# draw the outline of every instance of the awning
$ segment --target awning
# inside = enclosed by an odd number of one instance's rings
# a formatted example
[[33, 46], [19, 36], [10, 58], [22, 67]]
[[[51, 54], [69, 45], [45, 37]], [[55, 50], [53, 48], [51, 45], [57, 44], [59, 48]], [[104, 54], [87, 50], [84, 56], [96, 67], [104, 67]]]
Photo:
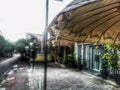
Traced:
[[58, 46], [64, 46], [72, 48], [74, 46], [74, 42], [71, 42], [71, 41], [60, 38], [56, 38], [54, 35], [54, 37], [50, 37], [49, 41], [51, 42], [53, 47]]
[[66, 40], [61, 40], [63, 39], [59, 40], [53, 40], [51, 41], [54, 47], [55, 46], [64, 46], [72, 48], [74, 45], [74, 43], [70, 41]]
[[79, 42], [88, 42], [108, 44], [120, 44], [120, 0], [75, 0], [72, 2], [57, 15], [48, 27], [50, 34], [55, 36], [55, 32], [58, 31], [59, 31], [59, 37], [61, 37], [67, 40]]

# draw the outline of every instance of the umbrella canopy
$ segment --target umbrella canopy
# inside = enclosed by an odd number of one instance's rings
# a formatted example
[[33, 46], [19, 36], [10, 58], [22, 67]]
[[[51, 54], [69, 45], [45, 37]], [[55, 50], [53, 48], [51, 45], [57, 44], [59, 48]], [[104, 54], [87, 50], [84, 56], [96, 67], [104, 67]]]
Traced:
[[[67, 40], [79, 42], [89, 42], [106, 44], [120, 44], [120, 0], [75, 0], [72, 2], [61, 11], [53, 20], [48, 27], [49, 31], [51, 35], [55, 36], [55, 32], [58, 31], [59, 31], [59, 37], [61, 37]], [[57, 35], [58, 37], [58, 34]]]
[[54, 47], [55, 46], [66, 46], [72, 48], [74, 45], [74, 43], [70, 41], [61, 39], [62, 40], [53, 40], [51, 41]]
[[49, 41], [51, 42], [53, 47], [56, 46], [66, 46], [72, 48], [74, 46], [74, 42], [73, 42], [60, 38], [61, 37], [57, 38], [59, 37], [56, 38], [55, 36], [51, 36], [53, 37], [50, 37]]

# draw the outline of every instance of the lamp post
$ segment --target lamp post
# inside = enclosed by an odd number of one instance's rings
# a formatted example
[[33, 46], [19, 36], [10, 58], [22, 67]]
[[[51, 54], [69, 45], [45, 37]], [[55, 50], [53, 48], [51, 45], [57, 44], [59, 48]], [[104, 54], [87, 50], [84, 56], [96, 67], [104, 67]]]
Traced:
[[[44, 40], [44, 48], [45, 46], [44, 50], [45, 48], [44, 55], [45, 59], [44, 64], [44, 90], [47, 90], [47, 86], [46, 88], [47, 84], [47, 56], [48, 58], [47, 51], [48, 53], [47, 49], [48, 50], [47, 44], [48, 32], [47, 28], [48, 24], [48, 19], [49, 5], [49, 0], [46, 0], [46, 16], [45, 23], [45, 27]], [[58, 1], [64, 1], [62, 0], [55, 0]]]
[[36, 54], [35, 42], [31, 42], [29, 43], [31, 48], [30, 47], [31, 51], [30, 49], [31, 53], [32, 61], [33, 62], [32, 66], [33, 70], [35, 65], [33, 64], [35, 64], [35, 60]]
[[27, 61], [29, 61], [30, 53], [30, 47], [29, 46], [25, 46], [26, 58]]

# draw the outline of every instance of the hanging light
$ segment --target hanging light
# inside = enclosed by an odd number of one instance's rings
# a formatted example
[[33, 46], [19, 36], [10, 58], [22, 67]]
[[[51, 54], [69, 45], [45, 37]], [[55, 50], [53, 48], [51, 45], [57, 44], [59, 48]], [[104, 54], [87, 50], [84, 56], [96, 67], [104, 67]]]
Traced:
[[99, 50], [100, 47], [98, 45], [95, 47], [97, 51], [98, 50]]

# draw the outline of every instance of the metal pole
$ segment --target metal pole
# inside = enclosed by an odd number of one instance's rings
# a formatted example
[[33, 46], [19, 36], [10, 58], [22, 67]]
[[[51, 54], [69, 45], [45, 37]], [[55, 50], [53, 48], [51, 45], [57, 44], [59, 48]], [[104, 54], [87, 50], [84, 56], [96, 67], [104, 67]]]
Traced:
[[[45, 23], [46, 27], [45, 25], [46, 29], [45, 27], [44, 40], [44, 45], [45, 49], [44, 47], [45, 50], [44, 55], [45, 59], [44, 64], [44, 90], [47, 90], [47, 56], [48, 58], [47, 52], [48, 48], [47, 44], [48, 34], [47, 25], [48, 27], [48, 20], [49, 6], [49, 0], [46, 0], [46, 22]], [[57, 0], [60, 1], [64, 1], [62, 0]]]
[[46, 0], [46, 20], [45, 24], [46, 22], [45, 35], [44, 33], [45, 37], [44, 35], [45, 40], [44, 38], [45, 49], [44, 47], [45, 50], [44, 55], [45, 59], [44, 64], [44, 90], [47, 90], [47, 55], [48, 57], [47, 52], [47, 47], [48, 49], [47, 44], [48, 32], [47, 28], [48, 24], [48, 15], [49, 9], [48, 11], [49, 7], [49, 0]]
[[35, 64], [34, 66], [35, 63], [35, 41], [33, 44], [33, 54], [32, 52], [33, 56], [32, 54], [33, 58], [33, 71], [34, 69]]
[[33, 71], [34, 69], [34, 65], [35, 61], [33, 57]]

